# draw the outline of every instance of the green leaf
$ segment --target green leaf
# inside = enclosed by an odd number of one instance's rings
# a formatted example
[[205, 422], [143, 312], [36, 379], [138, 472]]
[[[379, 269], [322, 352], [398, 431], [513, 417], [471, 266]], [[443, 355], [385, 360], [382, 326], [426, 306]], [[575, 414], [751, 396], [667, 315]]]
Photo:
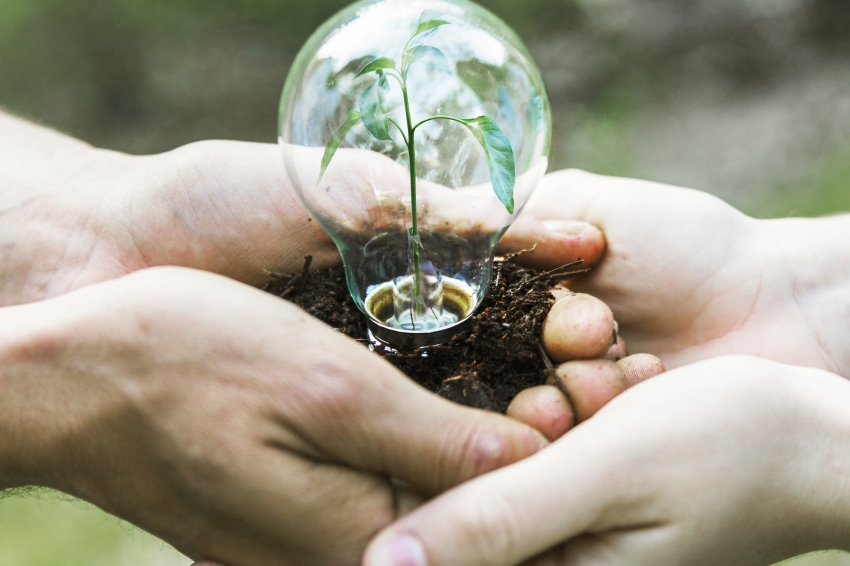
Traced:
[[416, 31], [411, 35], [411, 39], [422, 33], [451, 23], [443, 18], [446, 17], [439, 12], [431, 10], [426, 10], [422, 12]]
[[320, 173], [317, 183], [320, 182], [337, 150], [348, 133], [351, 129], [361, 118], [360, 112], [356, 110], [352, 110], [349, 114], [346, 120], [333, 135], [328, 143], [327, 143], [322, 161]]
[[385, 57], [373, 60], [372, 62], [366, 65], [367, 66], [354, 77], [357, 78], [366, 74], [387, 69], [396, 69], [396, 65], [394, 60], [390, 58]]
[[373, 136], [380, 141], [393, 141], [389, 131], [389, 115], [384, 98], [384, 93], [389, 90], [389, 84], [385, 75], [379, 71], [378, 79], [361, 95], [359, 103], [360, 111], [364, 125]]
[[442, 51], [434, 47], [425, 45], [413, 47], [407, 50], [404, 54], [404, 68], [407, 69], [414, 63], [419, 62], [437, 70], [452, 75], [451, 68], [447, 57]]
[[514, 198], [514, 191], [516, 180], [514, 154], [510, 142], [496, 123], [490, 118], [486, 116], [481, 116], [473, 119], [461, 120], [475, 136], [484, 149], [487, 156], [491, 179], [494, 191], [509, 213], [513, 214], [515, 209]]

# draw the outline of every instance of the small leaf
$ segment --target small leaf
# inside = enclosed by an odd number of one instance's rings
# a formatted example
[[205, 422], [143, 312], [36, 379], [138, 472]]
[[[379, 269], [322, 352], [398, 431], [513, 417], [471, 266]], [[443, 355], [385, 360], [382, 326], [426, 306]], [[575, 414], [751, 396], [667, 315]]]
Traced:
[[431, 10], [426, 10], [422, 12], [416, 31], [411, 35], [411, 39], [420, 34], [444, 25], [452, 23], [444, 19], [445, 16], [439, 12]]
[[352, 110], [349, 114], [346, 120], [333, 135], [328, 143], [327, 143], [322, 161], [320, 173], [317, 183], [320, 182], [337, 150], [348, 133], [351, 129], [361, 118], [360, 112], [356, 110]]
[[394, 60], [390, 58], [385, 57], [383, 58], [379, 58], [366, 65], [367, 66], [354, 77], [357, 78], [366, 74], [387, 69], [396, 69], [396, 65]]
[[431, 46], [417, 46], [407, 50], [404, 54], [404, 68], [407, 69], [414, 63], [419, 62], [437, 70], [452, 75], [451, 69], [447, 56], [440, 50]]
[[384, 98], [384, 93], [389, 90], [389, 84], [385, 75], [379, 71], [379, 78], [361, 95], [359, 103], [360, 112], [364, 124], [367, 129], [374, 137], [380, 141], [393, 141], [389, 131], [389, 115]]
[[514, 154], [510, 142], [496, 123], [490, 118], [486, 116], [460, 121], [468, 127], [484, 148], [488, 161], [492, 185], [497, 196], [504, 205], [509, 213], [513, 214], [515, 209], [514, 198], [514, 191], [516, 179]]

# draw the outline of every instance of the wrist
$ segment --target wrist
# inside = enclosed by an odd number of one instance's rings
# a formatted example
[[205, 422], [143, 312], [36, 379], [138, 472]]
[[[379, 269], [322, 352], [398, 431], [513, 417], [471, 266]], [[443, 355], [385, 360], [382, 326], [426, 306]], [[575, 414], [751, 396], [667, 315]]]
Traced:
[[72, 408], [62, 391], [61, 377], [54, 362], [56, 355], [65, 348], [68, 323], [59, 316], [47, 317], [48, 313], [42, 304], [0, 309], [0, 426], [0, 489], [30, 485], [36, 485], [61, 488], [62, 484], [56, 474], [62, 471], [58, 456], [67, 437], [65, 424], [71, 416]]
[[[75, 148], [73, 164], [62, 162], [45, 162], [41, 173], [25, 191], [5, 191], [0, 197], [0, 211], [4, 219], [0, 226], [0, 244], [0, 306], [29, 303], [65, 293], [80, 286], [123, 275], [132, 269], [142, 267], [137, 259], [126, 252], [134, 252], [132, 245], [125, 245], [130, 238], [127, 227], [129, 194], [138, 189], [126, 183], [141, 176], [124, 174], [142, 159], [80, 145]], [[8, 178], [0, 176], [0, 184]]]

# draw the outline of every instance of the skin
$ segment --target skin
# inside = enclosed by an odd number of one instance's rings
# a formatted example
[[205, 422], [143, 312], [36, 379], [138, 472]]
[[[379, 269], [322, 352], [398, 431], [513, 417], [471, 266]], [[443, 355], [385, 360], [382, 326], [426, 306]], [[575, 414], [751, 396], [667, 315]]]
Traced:
[[637, 354], [625, 357], [617, 361], [617, 365], [623, 373], [623, 378], [627, 388], [633, 387], [646, 380], [661, 374], [666, 371], [664, 364], [656, 357], [649, 354]]
[[628, 356], [628, 350], [624, 339], [618, 333], [616, 342], [609, 348], [604, 357], [609, 360], [616, 362]]
[[[0, 489], [33, 484], [52, 487], [81, 497], [157, 535], [193, 557], [219, 560], [231, 566], [357, 564], [370, 537], [427, 496], [535, 452], [547, 441], [536, 431], [512, 419], [455, 406], [422, 390], [367, 350], [312, 320], [293, 306], [237, 282], [260, 286], [268, 280], [264, 270], [298, 271], [309, 252], [317, 269], [339, 264], [337, 249], [301, 205], [284, 172], [277, 146], [220, 141], [195, 143], [157, 156], [131, 156], [93, 148], [82, 142], [0, 113], [0, 378]], [[591, 263], [601, 256], [605, 242], [597, 228], [584, 224], [548, 236], [562, 264], [577, 259], [570, 242], [583, 241], [580, 251]], [[350, 155], [351, 168], [324, 178], [340, 191], [357, 183], [359, 156]], [[381, 163], [379, 182], [391, 183], [397, 172]], [[523, 247], [530, 239], [521, 232], [516, 240]], [[423, 198], [424, 206], [438, 206], [439, 200]]]
[[527, 389], [519, 393], [508, 407], [506, 414], [512, 418], [525, 423], [540, 431], [548, 440], [553, 441], [561, 437], [575, 425], [575, 417], [572, 407], [566, 398], [557, 387], [550, 385], [544, 385]]
[[562, 388], [570, 393], [570, 403], [574, 411], [577, 424], [590, 418], [612, 399], [626, 390], [626, 382], [622, 371], [616, 363], [604, 359], [571, 361], [560, 365], [553, 376], [548, 380], [554, 384], [555, 379], [559, 380]]
[[594, 222], [604, 229], [609, 246], [604, 258], [590, 276], [570, 282], [570, 289], [594, 294], [610, 305], [631, 348], [656, 353], [671, 371], [630, 389], [539, 455], [451, 491], [399, 521], [374, 541], [363, 564], [367, 566], [653, 564], [768, 564], [815, 549], [847, 548], [850, 503], [847, 499], [848, 385], [850, 374], [850, 251], [845, 244], [850, 233], [850, 217], [756, 221], [704, 193], [639, 181], [607, 178], [570, 170], [549, 176], [526, 212], [539, 220], [569, 218]]
[[614, 318], [610, 308], [597, 298], [585, 294], [571, 294], [559, 299], [553, 306], [544, 323], [540, 336], [546, 346], [546, 351], [553, 362], [559, 363], [580, 359], [593, 359], [605, 356], [614, 341]]
[[610, 306], [631, 351], [655, 353], [669, 369], [720, 355], [737, 354], [755, 355], [791, 364], [815, 367], [850, 377], [850, 351], [844, 338], [850, 333], [850, 248], [842, 243], [850, 239], [850, 216], [815, 219], [755, 220], [707, 193], [643, 181], [605, 177], [579, 171], [562, 171], [546, 177], [524, 213], [540, 223], [568, 220], [587, 221], [601, 228], [609, 244], [603, 260], [588, 276], [570, 282], [571, 291], [591, 294]]
[[[285, 172], [277, 145], [221, 141], [196, 142], [161, 155], [132, 156], [99, 149], [0, 112], [0, 178], [4, 181], [0, 203], [0, 305], [15, 305], [54, 297], [91, 284], [115, 278], [148, 267], [170, 265], [205, 270], [260, 287], [269, 279], [264, 270], [295, 273], [302, 268], [304, 254], [312, 254], [315, 270], [340, 265], [337, 248], [302, 205]], [[381, 219], [373, 204], [376, 194], [392, 194], [397, 184], [407, 182], [406, 170], [381, 155], [351, 150], [338, 152], [336, 165], [322, 180], [334, 194], [348, 194], [366, 212], [350, 228]], [[583, 258], [590, 266], [600, 259], [606, 244], [599, 229], [585, 222], [560, 223], [549, 230], [540, 222], [529, 218], [513, 236], [504, 240], [501, 251], [531, 248], [542, 233], [547, 243], [538, 246], [559, 266]], [[442, 216], [443, 197], [455, 192], [424, 182], [420, 215], [425, 219]], [[457, 230], [475, 230], [479, 220], [451, 222]], [[373, 193], [363, 193], [363, 186], [374, 184]]]
[[[74, 494], [163, 538], [191, 557], [215, 559], [234, 566], [286, 564], [357, 564], [367, 541], [421, 495], [432, 494], [538, 451], [546, 442], [535, 430], [499, 415], [462, 408], [426, 392], [378, 357], [285, 302], [226, 278], [180, 268], [153, 268], [36, 304], [0, 309], [0, 382], [5, 393], [0, 403], [0, 445], [19, 449], [4, 451], [0, 472], [4, 486], [40, 484]], [[407, 489], [389, 480], [390, 475], [402, 481]]]
[[695, 566], [772, 564], [794, 555], [825, 548], [848, 548], [850, 521], [850, 419], [845, 408], [850, 401], [850, 384], [840, 377], [821, 370], [784, 365], [760, 359], [740, 356], [714, 359], [668, 372], [624, 393], [593, 417], [537, 455], [449, 491], [400, 520], [373, 543], [364, 562], [369, 566], [430, 566], [691, 565]]

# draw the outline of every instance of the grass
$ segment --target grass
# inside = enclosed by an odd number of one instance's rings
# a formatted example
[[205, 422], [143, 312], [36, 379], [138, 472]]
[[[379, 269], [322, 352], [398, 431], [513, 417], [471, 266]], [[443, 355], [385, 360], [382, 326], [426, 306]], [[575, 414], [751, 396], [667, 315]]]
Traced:
[[749, 212], [758, 217], [766, 218], [796, 216], [814, 217], [850, 211], [850, 146], [833, 152], [828, 156], [810, 166], [811, 173], [800, 180], [778, 188], [778, 194], [768, 202], [753, 202], [753, 210]]
[[118, 520], [90, 505], [63, 495], [48, 491], [36, 491], [28, 494], [0, 499], [0, 566], [147, 566], [188, 566], [193, 562], [154, 537]]

